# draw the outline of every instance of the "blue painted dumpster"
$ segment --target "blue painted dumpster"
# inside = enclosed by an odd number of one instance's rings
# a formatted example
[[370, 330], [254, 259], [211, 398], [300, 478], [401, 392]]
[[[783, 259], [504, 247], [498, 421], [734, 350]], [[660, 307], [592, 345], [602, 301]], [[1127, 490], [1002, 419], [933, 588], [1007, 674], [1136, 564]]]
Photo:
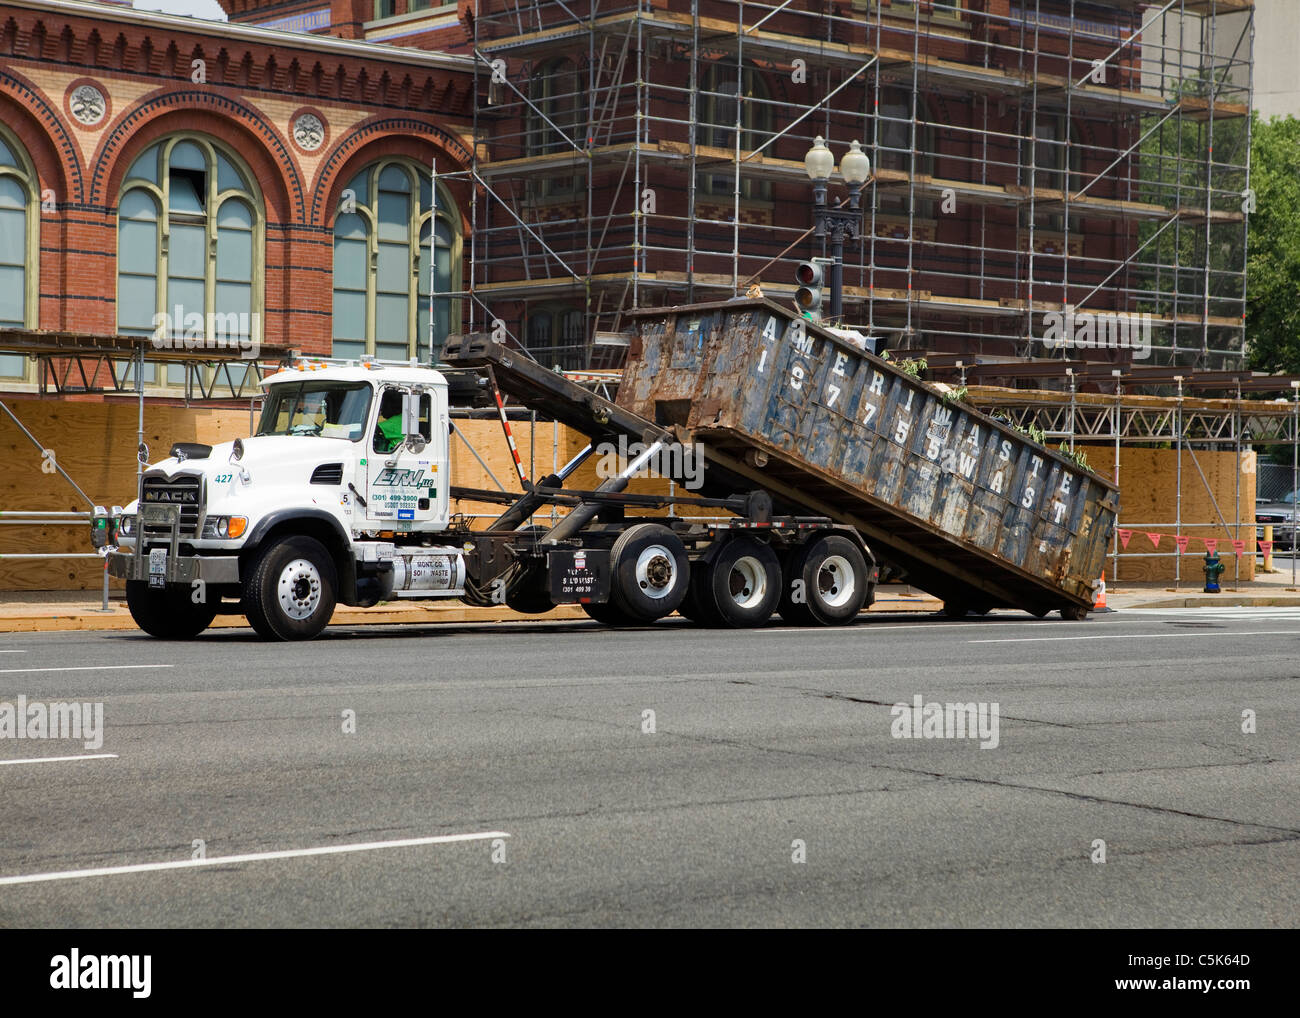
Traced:
[[704, 445], [709, 462], [761, 484], [782, 501], [857, 527], [876, 552], [907, 570], [910, 582], [954, 605], [980, 611], [993, 607], [1016, 607], [1041, 615], [1055, 609], [1077, 618], [1090, 607], [1114, 528], [1119, 494], [1116, 484], [1013, 428], [957, 401], [826, 329], [762, 298], [632, 311], [634, 333], [618, 400], [619, 406]]

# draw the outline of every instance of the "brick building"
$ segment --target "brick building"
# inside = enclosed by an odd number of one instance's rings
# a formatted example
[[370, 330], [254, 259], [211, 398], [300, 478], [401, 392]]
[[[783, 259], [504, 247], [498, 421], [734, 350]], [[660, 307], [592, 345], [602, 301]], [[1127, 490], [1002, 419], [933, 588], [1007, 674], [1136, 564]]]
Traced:
[[[342, 355], [429, 356], [429, 337], [495, 320], [548, 363], [587, 368], [632, 306], [729, 297], [756, 281], [781, 300], [792, 295], [794, 262], [828, 251], [810, 232], [812, 193], [801, 162], [815, 134], [827, 137], [837, 158], [857, 139], [873, 160], [860, 237], [845, 249], [845, 318], [882, 336], [890, 348], [932, 354], [932, 362], [1040, 357], [1045, 317], [1074, 305], [1155, 319], [1157, 363], [1234, 368], [1244, 347], [1245, 123], [1249, 99], [1237, 82], [1249, 67], [1250, 0], [1184, 0], [1180, 7], [1198, 28], [1156, 38], [1142, 3], [1075, 0], [832, 0], [820, 5], [742, 4], [732, 0], [471, 0], [439, 5], [427, 0], [224, 0], [228, 25], [68, 0], [9, 0], [0, 16], [0, 390], [37, 386], [41, 379], [3, 334], [42, 329], [103, 337], [150, 335], [160, 314], [167, 328], [212, 339], [218, 325], [239, 342]], [[144, 368], [149, 392], [175, 394], [186, 370], [177, 364]], [[65, 372], [61, 390], [103, 386]], [[1115, 350], [1087, 355], [1107, 368], [1126, 359]], [[435, 203], [427, 168], [436, 163], [440, 180]], [[833, 176], [832, 202], [847, 193]]]
[[[426, 357], [431, 281], [442, 293], [460, 288], [468, 193], [463, 180], [439, 185], [435, 203], [429, 170], [467, 167], [473, 82], [467, 57], [365, 42], [347, 20], [358, 4], [339, 4], [338, 35], [175, 17], [110, 5], [49, 0], [18, 0], [0, 4], [0, 338], [8, 337], [10, 352], [0, 354], [0, 390], [21, 391], [40, 384], [34, 362], [13, 350], [53, 332], [81, 337], [111, 353], [127, 348], [109, 338], [152, 335], [161, 314], [175, 344], [290, 347], [308, 352]], [[129, 358], [111, 357], [60, 388], [111, 388], [109, 361], [121, 388], [135, 388]], [[183, 365], [149, 363], [142, 374], [149, 394], [176, 394], [186, 379]], [[443, 331], [460, 309], [451, 298], [437, 298], [432, 311]], [[464, 41], [453, 17], [446, 43]], [[437, 272], [427, 271], [431, 241]], [[66, 371], [66, 362], [51, 362], [48, 371]]]

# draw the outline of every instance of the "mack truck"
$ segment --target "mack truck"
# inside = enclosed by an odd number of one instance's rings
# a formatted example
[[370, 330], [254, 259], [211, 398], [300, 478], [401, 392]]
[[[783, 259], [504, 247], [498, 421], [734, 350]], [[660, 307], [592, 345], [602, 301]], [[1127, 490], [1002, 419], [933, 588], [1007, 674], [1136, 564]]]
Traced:
[[[320, 635], [338, 604], [366, 607], [398, 599], [452, 599], [539, 615], [567, 603], [609, 626], [645, 625], [677, 613], [700, 625], [740, 628], [763, 625], [775, 612], [793, 625], [844, 625], [874, 601], [881, 552], [915, 584], [940, 596], [950, 616], [1006, 607], [1076, 619], [1086, 616], [1114, 524], [1118, 493], [1112, 482], [927, 384], [833, 331], [761, 297], [632, 313], [626, 365], [616, 400], [608, 400], [486, 333], [450, 337], [438, 370], [411, 363], [301, 361], [265, 378], [261, 421], [250, 437], [212, 446], [181, 442], [140, 474], [137, 498], [96, 531], [138, 627], [163, 639], [193, 639], [220, 614], [241, 615], [266, 640], [300, 640]], [[585, 434], [590, 442], [554, 475], [523, 481], [517, 494], [451, 485], [450, 444], [461, 408], [502, 406], [504, 398]], [[688, 443], [703, 451], [703, 481], [694, 492], [630, 493], [628, 482], [665, 449]], [[642, 451], [592, 490], [565, 486], [594, 450], [623, 438]], [[451, 498], [500, 503], [502, 512], [484, 527], [451, 512]]]

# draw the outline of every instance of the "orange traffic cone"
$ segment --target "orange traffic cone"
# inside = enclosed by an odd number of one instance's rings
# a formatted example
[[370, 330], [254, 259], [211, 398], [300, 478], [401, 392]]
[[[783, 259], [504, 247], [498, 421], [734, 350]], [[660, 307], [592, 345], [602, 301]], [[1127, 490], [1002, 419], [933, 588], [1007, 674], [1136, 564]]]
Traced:
[[1105, 612], [1111, 610], [1107, 607], [1106, 596], [1106, 586], [1103, 570], [1096, 593], [1096, 597], [1093, 608], [1093, 612]]

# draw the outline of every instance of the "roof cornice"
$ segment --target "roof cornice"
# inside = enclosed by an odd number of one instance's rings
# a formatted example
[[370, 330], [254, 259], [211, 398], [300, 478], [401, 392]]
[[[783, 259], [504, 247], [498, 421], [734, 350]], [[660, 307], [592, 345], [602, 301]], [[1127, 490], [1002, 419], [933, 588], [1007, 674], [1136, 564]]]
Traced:
[[453, 71], [472, 72], [474, 65], [472, 57], [380, 43], [340, 39], [333, 36], [270, 29], [236, 22], [219, 22], [84, 0], [0, 0], [0, 14], [9, 9], [82, 17], [128, 25], [134, 25], [293, 49], [306, 50], [322, 56], [350, 57]]

